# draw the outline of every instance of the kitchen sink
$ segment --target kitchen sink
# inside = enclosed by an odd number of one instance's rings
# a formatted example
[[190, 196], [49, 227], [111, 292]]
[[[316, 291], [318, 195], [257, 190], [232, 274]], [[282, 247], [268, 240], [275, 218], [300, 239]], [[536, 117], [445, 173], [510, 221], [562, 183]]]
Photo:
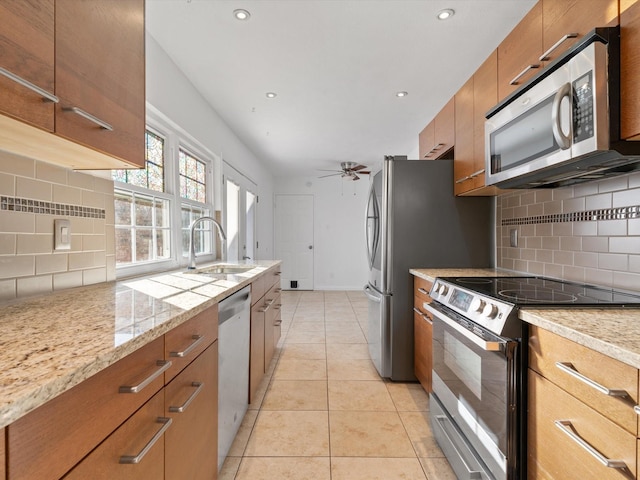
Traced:
[[233, 274], [244, 273], [256, 267], [253, 265], [214, 265], [212, 266], [203, 268], [189, 271], [190, 273], [205, 274]]

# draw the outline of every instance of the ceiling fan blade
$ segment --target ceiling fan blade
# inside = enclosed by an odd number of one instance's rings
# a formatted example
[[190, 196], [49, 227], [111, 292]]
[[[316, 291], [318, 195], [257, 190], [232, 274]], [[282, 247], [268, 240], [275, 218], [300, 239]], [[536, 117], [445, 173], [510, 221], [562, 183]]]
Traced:
[[328, 174], [330, 175], [325, 175], [317, 177], [318, 178], [324, 178], [333, 176], [342, 175], [343, 175], [343, 172], [337, 172], [339, 173]]
[[371, 171], [359, 171], [356, 173], [361, 174], [367, 174], [367, 175], [371, 173]]
[[343, 170], [329, 169], [315, 169], [318, 171], [335, 172], [341, 173], [342, 171]]
[[354, 173], [352, 176], [352, 181], [355, 181], [360, 179], [360, 177]]
[[355, 171], [362, 170], [360, 169], [367, 168], [366, 165], [361, 165], [361, 164], [359, 165], [354, 166], [356, 167], [351, 167], [350, 170]]

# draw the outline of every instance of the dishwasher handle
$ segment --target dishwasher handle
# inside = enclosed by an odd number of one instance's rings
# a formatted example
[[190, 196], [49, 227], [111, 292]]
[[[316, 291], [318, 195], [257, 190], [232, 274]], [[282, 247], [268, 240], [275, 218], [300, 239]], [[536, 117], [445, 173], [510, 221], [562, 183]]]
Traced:
[[250, 310], [251, 300], [251, 287], [248, 286], [221, 301], [218, 305], [218, 322], [221, 324], [238, 314], [246, 310]]

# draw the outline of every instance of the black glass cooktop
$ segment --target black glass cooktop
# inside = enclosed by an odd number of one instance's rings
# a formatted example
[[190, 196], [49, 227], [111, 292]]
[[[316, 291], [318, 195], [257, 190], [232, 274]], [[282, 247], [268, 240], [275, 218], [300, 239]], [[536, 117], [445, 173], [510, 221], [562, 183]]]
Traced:
[[588, 285], [549, 279], [542, 277], [442, 277], [443, 280], [471, 291], [479, 293], [517, 305], [544, 306], [566, 306], [570, 305], [581, 306], [633, 306], [640, 307], [640, 294]]

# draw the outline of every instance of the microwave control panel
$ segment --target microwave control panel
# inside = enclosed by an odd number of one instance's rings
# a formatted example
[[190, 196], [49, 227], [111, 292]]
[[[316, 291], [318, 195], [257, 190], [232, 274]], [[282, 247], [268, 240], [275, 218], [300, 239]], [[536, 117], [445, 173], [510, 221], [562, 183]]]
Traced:
[[573, 82], [573, 90], [574, 94], [573, 103], [573, 143], [577, 143], [588, 138], [594, 137], [594, 119], [593, 96], [593, 72], [589, 71], [584, 75]]

